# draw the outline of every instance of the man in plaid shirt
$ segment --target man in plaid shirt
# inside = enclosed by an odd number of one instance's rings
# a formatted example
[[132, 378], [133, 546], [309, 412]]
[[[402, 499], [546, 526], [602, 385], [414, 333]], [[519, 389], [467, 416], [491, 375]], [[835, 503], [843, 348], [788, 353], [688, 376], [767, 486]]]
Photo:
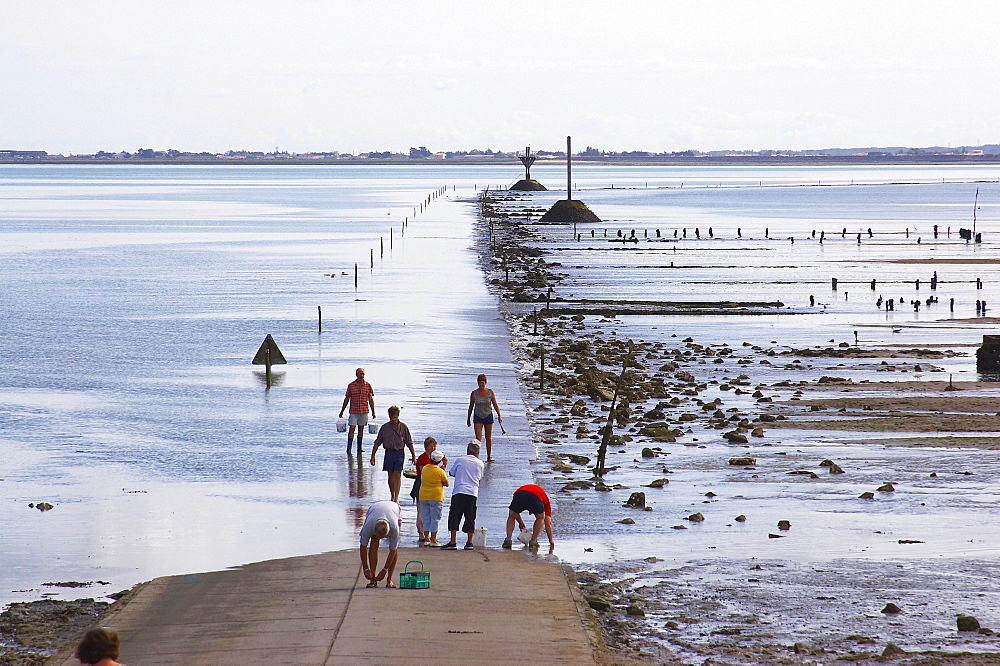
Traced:
[[373, 416], [375, 415], [374, 392], [370, 384], [364, 379], [365, 373], [364, 368], [357, 368], [356, 373], [357, 379], [348, 385], [345, 398], [338, 417], [342, 418], [345, 410], [350, 405], [348, 425], [349, 423], [347, 450], [350, 454], [356, 428], [358, 432], [357, 443], [358, 452], [362, 450], [363, 434], [369, 418], [369, 413]]

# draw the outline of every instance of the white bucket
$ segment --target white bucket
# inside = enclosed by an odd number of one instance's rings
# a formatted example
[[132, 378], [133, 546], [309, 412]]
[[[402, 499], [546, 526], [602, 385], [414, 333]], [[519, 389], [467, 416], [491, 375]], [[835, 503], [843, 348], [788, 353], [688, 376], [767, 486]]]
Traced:
[[528, 545], [531, 539], [533, 531], [527, 528], [522, 530], [518, 536], [518, 540], [524, 545]]
[[487, 528], [483, 527], [475, 528], [472, 539], [472, 544], [475, 549], [485, 549], [487, 540]]
[[373, 421], [368, 422], [368, 430], [369, 434], [378, 434], [379, 430], [379, 425]]
[[337, 432], [343, 433], [347, 431], [347, 421], [341, 418], [336, 422], [336, 426]]

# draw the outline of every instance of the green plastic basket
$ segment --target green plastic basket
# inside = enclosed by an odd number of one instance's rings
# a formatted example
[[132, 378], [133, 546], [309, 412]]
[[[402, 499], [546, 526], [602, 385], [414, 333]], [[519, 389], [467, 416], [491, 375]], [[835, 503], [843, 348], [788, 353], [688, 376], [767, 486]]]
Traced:
[[[421, 561], [411, 560], [404, 566], [404, 571], [399, 574], [399, 587], [405, 589], [426, 589], [430, 587], [430, 572], [425, 570]], [[421, 569], [410, 571], [410, 564], [419, 564]]]

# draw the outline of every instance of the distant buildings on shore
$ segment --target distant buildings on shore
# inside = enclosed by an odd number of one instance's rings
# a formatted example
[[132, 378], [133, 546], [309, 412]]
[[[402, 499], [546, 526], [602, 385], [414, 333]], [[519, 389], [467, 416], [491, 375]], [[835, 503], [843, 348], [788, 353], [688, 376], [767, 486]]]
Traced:
[[[487, 163], [491, 162], [518, 163], [517, 151], [474, 150], [433, 152], [422, 146], [409, 149], [408, 153], [385, 151], [371, 151], [354, 154], [335, 151], [297, 153], [277, 150], [272, 152], [239, 150], [230, 150], [222, 153], [140, 149], [132, 153], [125, 151], [70, 155], [55, 154], [34, 150], [0, 150], [0, 162], [65, 162], [76, 163], [97, 162], [208, 163], [257, 162], [318, 163], [393, 163], [436, 162]], [[736, 163], [877, 162], [907, 163], [973, 161], [991, 162], [1000, 161], [1000, 144], [987, 144], [982, 146], [913, 148], [901, 147], [827, 149], [799, 151], [766, 150], [722, 151], [704, 151], [690, 150], [670, 152], [626, 151], [605, 151], [590, 146], [573, 156], [575, 161], [607, 163], [654, 164]], [[539, 161], [564, 160], [566, 152], [539, 150], [534, 152]]]

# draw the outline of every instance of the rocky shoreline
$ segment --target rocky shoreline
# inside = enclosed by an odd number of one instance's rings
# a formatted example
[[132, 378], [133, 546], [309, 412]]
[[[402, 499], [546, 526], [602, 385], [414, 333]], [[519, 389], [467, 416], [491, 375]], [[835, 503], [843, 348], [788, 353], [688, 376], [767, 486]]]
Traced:
[[[748, 449], [728, 462], [752, 471], [774, 436], [792, 429], [879, 434], [923, 432], [926, 437], [895, 437], [890, 445], [997, 449], [996, 440], [974, 434], [1000, 431], [996, 402], [1000, 384], [983, 382], [920, 381], [884, 382], [853, 378], [878, 372], [925, 374], [941, 371], [933, 362], [967, 352], [948, 348], [858, 348], [845, 341], [835, 346], [804, 349], [753, 346], [748, 343], [701, 344], [690, 337], [667, 344], [619, 335], [619, 315], [721, 314], [758, 312], [771, 304], [684, 304], [657, 302], [594, 303], [563, 298], [556, 290], [571, 275], [557, 262], [549, 261], [533, 219], [539, 212], [528, 195], [489, 191], [479, 199], [482, 232], [477, 245], [489, 283], [501, 299], [533, 431], [545, 469], [538, 478], [564, 509], [589, 503], [588, 493], [622, 494], [615, 505], [650, 510], [645, 495], [669, 484], [672, 470], [654, 465], [674, 446], [705, 448], [712, 440]], [[599, 564], [576, 572], [582, 594], [598, 615], [607, 645], [623, 658], [660, 663], [750, 664], [769, 663], [813, 663], [1000, 664], [1000, 641], [989, 628], [963, 626], [963, 617], [990, 615], [991, 603], [968, 602], [960, 611], [928, 610], [943, 593], [935, 580], [935, 564], [911, 561], [901, 579], [897, 562], [842, 559], [826, 564], [720, 558], [668, 564], [653, 557]], [[961, 591], [955, 597], [1000, 601], [1000, 585], [977, 583], [959, 571], [947, 572]], [[813, 478], [845, 471], [826, 459], [813, 470], [788, 470]], [[673, 529], [687, 529], [705, 518], [697, 511]], [[791, 524], [782, 520], [769, 536], [783, 539]], [[636, 470], [656, 470], [635, 489]], [[775, 369], [785, 370], [796, 379], [773, 381]], [[962, 566], [993, 568], [992, 563], [963, 561]], [[603, 448], [616, 463], [598, 463]], [[634, 526], [639, 515], [615, 521]], [[887, 491], [888, 483], [865, 494]]]

